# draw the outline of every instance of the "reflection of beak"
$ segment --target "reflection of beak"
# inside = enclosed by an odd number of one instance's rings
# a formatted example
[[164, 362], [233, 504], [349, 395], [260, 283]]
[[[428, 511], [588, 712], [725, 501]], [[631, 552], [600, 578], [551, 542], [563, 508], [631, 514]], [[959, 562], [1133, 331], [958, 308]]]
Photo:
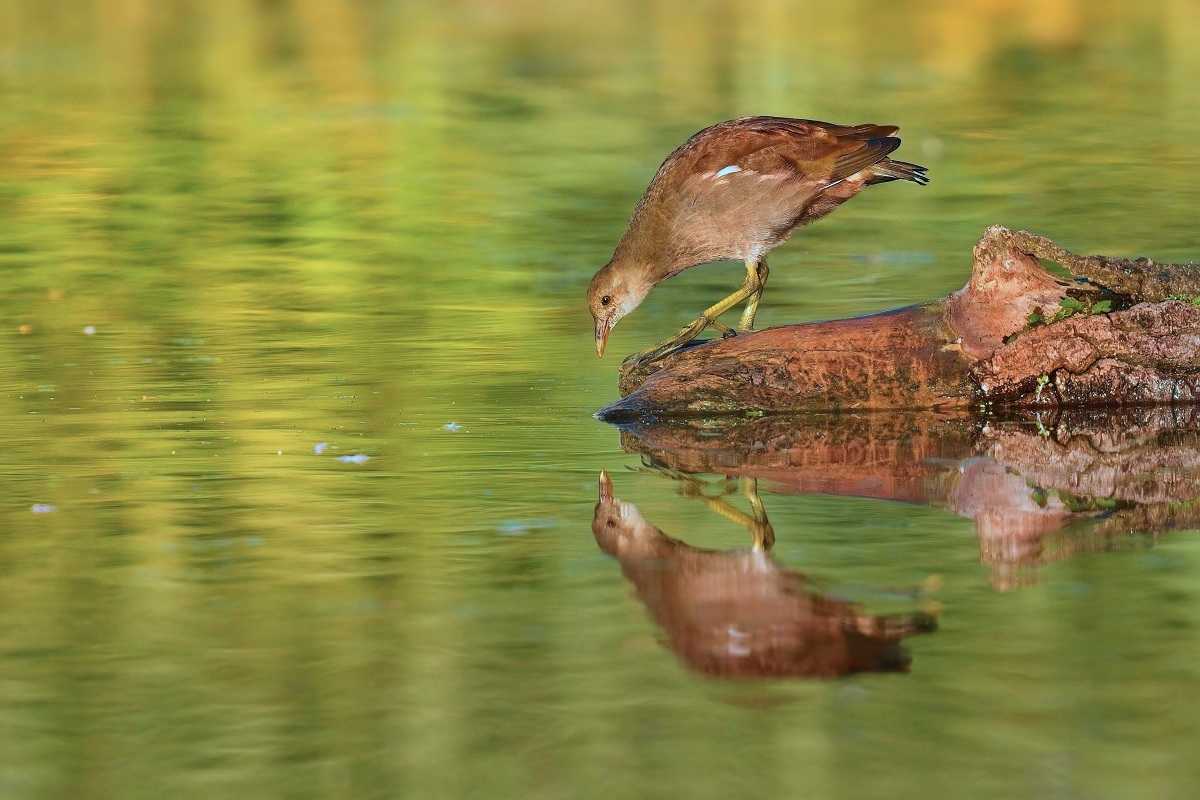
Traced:
[[606, 471], [601, 470], [599, 477], [599, 500], [611, 500], [613, 496], [613, 485]]
[[605, 349], [608, 336], [611, 330], [611, 324], [606, 320], [600, 319], [595, 322], [596, 338], [596, 348], [598, 356], [602, 357]]

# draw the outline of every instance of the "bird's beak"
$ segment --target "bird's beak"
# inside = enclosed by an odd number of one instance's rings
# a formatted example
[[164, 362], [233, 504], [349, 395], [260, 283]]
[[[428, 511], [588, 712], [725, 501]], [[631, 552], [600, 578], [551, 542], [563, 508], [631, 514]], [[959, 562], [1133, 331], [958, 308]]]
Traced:
[[613, 485], [609, 476], [605, 470], [601, 470], [599, 477], [599, 500], [611, 500], [613, 496]]
[[596, 347], [598, 356], [602, 357], [606, 347], [606, 342], [612, 327], [611, 323], [605, 319], [597, 319], [595, 325]]

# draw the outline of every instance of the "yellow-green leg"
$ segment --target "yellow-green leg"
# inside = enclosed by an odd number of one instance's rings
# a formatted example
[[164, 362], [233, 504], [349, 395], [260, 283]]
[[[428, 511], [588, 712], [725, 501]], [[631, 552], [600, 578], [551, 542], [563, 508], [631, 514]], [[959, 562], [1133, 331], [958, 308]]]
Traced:
[[[728, 476], [716, 495], [706, 493], [704, 489], [712, 485], [691, 474], [659, 466], [651, 466], [651, 470], [665, 477], [678, 481], [682, 484], [679, 490], [682, 495], [700, 499], [714, 513], [745, 528], [751, 535], [753, 549], [757, 551], [770, 550], [775, 540], [775, 535], [758, 492], [757, 478], [739, 477], [735, 485]], [[752, 513], [748, 514], [732, 504], [725, 496], [737, 491], [737, 484], [750, 506]]]
[[757, 491], [757, 478], [740, 478], [742, 493], [750, 503], [752, 514], [747, 514], [734, 506], [725, 497], [713, 497], [697, 492], [697, 496], [702, 498], [710, 510], [727, 519], [746, 528], [752, 537], [753, 549], [761, 551], [770, 550], [775, 540], [775, 535]]
[[642, 364], [656, 360], [691, 341], [708, 327], [714, 327], [727, 334], [736, 332], [718, 322], [719, 317], [744, 300], [749, 301], [736, 331], [745, 332], [751, 329], [768, 271], [765, 261], [746, 261], [747, 276], [742, 286], [732, 294], [706, 309], [698, 318], [671, 337], [651, 348], [629, 356], [625, 361]]
[[773, 526], [769, 522], [761, 499], [757, 490], [757, 479], [751, 478], [742, 478], [742, 492], [749, 502], [751, 507], [754, 524], [750, 530], [754, 539], [755, 549], [770, 549], [774, 542]]
[[748, 274], [752, 269], [755, 274], [755, 281], [757, 285], [757, 290], [749, 299], [737, 328], [738, 332], [748, 332], [753, 330], [753, 324], [756, 313], [769, 272], [767, 264], [764, 260], [756, 263], [747, 262]]

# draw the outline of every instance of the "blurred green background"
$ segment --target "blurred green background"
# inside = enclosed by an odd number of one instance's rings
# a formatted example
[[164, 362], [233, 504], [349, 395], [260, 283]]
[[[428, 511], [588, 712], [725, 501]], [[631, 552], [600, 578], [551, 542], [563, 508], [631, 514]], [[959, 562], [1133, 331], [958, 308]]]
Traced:
[[618, 358], [664, 337], [740, 282], [740, 265], [702, 267], [661, 286], [615, 333], [598, 363], [583, 295], [661, 159], [695, 130], [748, 113], [901, 125], [901, 158], [929, 166], [932, 184], [875, 187], [775, 252], [759, 325], [859, 314], [942, 296], [965, 282], [973, 243], [989, 223], [1038, 231], [1077, 251], [1192, 261], [1200, 196], [1200, 6], [1188, 0], [955, 0], [811, 2], [391, 2], [387, 0], [0, 0], [0, 426], [8, 449], [0, 475], [0, 797], [40, 797], [985, 797], [1189, 797], [1200, 776], [1193, 752], [1200, 715], [1200, 541], [1175, 531], [1156, 548], [1086, 556], [1041, 571], [1037, 584], [1008, 594], [992, 591], [971, 523], [940, 510], [825, 496], [767, 496], [782, 563], [849, 585], [904, 586], [941, 574], [942, 630], [912, 642], [912, 675], [733, 686], [692, 675], [655, 641], [657, 632], [589, 531], [598, 469], [613, 471], [618, 492], [666, 532], [712, 547], [744, 546], [745, 536], [654, 476], [623, 470], [638, 463], [590, 413], [615, 398]]

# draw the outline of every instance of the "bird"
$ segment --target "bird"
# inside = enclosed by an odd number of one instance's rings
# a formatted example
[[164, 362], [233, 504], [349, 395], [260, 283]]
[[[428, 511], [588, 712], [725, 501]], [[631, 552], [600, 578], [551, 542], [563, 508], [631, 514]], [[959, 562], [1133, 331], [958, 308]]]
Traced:
[[[887, 157], [901, 145], [897, 126], [866, 124], [843, 126], [819, 121], [767, 116], [748, 116], [721, 122], [699, 131], [666, 158], [642, 196], [609, 262], [596, 273], [587, 289], [587, 302], [594, 321], [597, 355], [603, 356], [609, 334], [618, 321], [638, 307], [654, 286], [696, 265], [725, 260], [743, 260], [747, 274], [741, 288], [708, 308], [690, 324], [663, 342], [625, 359], [642, 365], [666, 356], [712, 326], [727, 336], [751, 330], [768, 275], [766, 255], [798, 228], [819, 219], [869, 185], [897, 180], [928, 184], [927, 168]], [[719, 317], [743, 301], [747, 303], [735, 330], [719, 322]]]

